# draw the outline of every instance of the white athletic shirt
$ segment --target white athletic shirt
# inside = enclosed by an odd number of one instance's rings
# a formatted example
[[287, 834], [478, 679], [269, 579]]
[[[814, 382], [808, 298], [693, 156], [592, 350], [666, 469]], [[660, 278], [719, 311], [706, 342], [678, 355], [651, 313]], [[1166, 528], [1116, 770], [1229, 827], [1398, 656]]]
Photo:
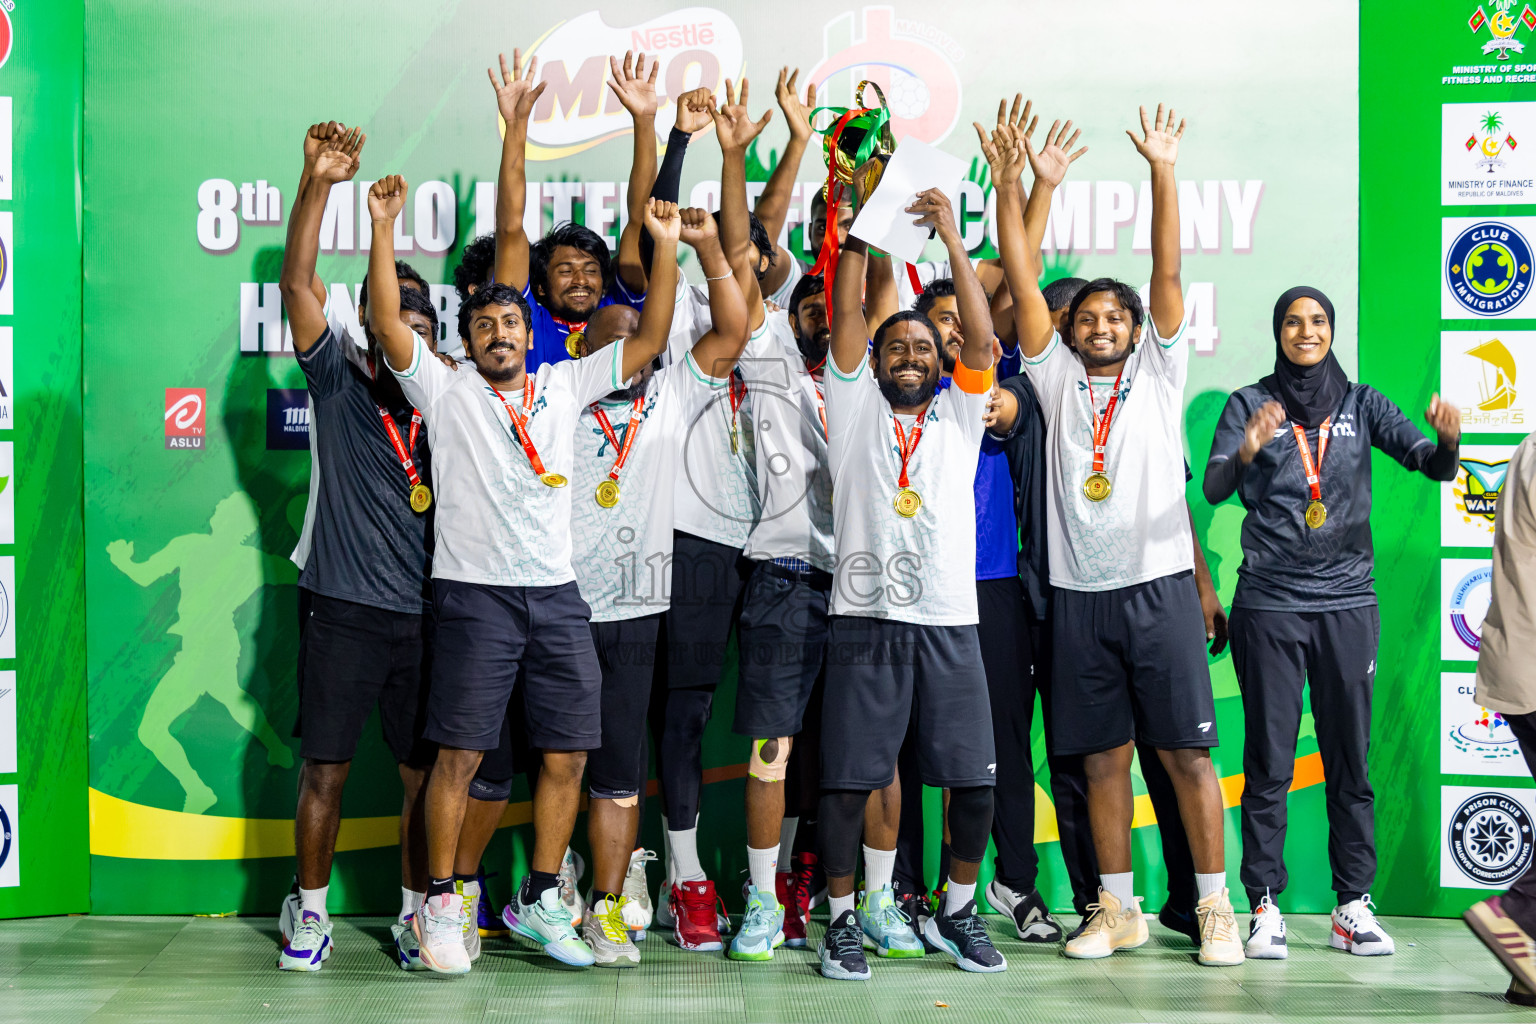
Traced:
[[[619, 474], [619, 504], [605, 509], [594, 498], [601, 481], [608, 480], [618, 454], [589, 405], [582, 409], [575, 431], [575, 461], [572, 476], [572, 526], [575, 578], [596, 622], [635, 618], [668, 610], [673, 539], [674, 478], [679, 471], [687, 426], [728, 382], [703, 375], [690, 353], [651, 377], [640, 416], [640, 431]], [[621, 446], [626, 439], [634, 403], [606, 397], [597, 401]]]
[[[688, 427], [681, 460], [675, 480], [674, 521], [676, 529], [738, 550], [744, 545], [758, 516], [751, 416], [751, 382], [736, 414], [738, 450], [732, 451], [730, 430], [733, 419], [729, 388], [721, 388], [712, 401], [694, 416]], [[677, 365], [712, 325], [706, 286], [690, 286], [680, 280], [667, 352], [668, 364]], [[715, 368], [703, 367], [706, 374]]]
[[796, 285], [805, 274], [805, 266], [798, 260], [790, 256], [790, 270], [783, 284], [772, 294], [765, 296], [766, 300], [783, 309], [788, 309], [789, 300]]
[[1193, 568], [1192, 541], [1187, 512], [1181, 424], [1188, 366], [1187, 317], [1169, 341], [1159, 336], [1150, 316], [1145, 317], [1141, 340], [1126, 363], [1106, 445], [1104, 465], [1112, 487], [1110, 497], [1095, 504], [1083, 494], [1083, 485], [1093, 471], [1093, 413], [1090, 407], [1090, 392], [1101, 413], [1113, 392], [1114, 378], [1091, 382], [1082, 363], [1057, 334], [1039, 356], [1023, 363], [1039, 398], [1047, 426], [1048, 546], [1051, 584], [1076, 591], [1102, 591], [1132, 586]]
[[768, 312], [762, 325], [751, 337], [740, 365], [752, 396], [753, 431], [760, 512], [743, 552], [748, 559], [800, 558], [829, 573], [835, 565], [831, 473], [820, 402], [821, 385], [806, 368], [786, 311]]
[[[835, 512], [836, 567], [831, 606], [832, 614], [871, 617], [928, 625], [976, 624], [974, 483], [988, 394], [970, 394], [953, 385], [935, 395], [924, 415], [921, 439], [908, 464], [909, 485], [924, 501], [914, 518], [904, 518], [894, 508], [901, 465], [892, 409], [877, 386], [867, 354], [853, 373], [844, 376], [829, 357], [824, 385]], [[909, 444], [913, 417], [901, 416]]]
[[[502, 404], [488, 382], [471, 366], [450, 371], [416, 338], [411, 366], [395, 373], [407, 398], [423, 415], [431, 437], [436, 536], [433, 577], [497, 586], [554, 586], [575, 580], [571, 559], [572, 486], [550, 487], [540, 482]], [[528, 432], [546, 470], [570, 478], [574, 469], [574, 434], [581, 409], [622, 386], [622, 339], [587, 358], [543, 365], [537, 372]], [[521, 418], [524, 397], [521, 389], [504, 395]]]

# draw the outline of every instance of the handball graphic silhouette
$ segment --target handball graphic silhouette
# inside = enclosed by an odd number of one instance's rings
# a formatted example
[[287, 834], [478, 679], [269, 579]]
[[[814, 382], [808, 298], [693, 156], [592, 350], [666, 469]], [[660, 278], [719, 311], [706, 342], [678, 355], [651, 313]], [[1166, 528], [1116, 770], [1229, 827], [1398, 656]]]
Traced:
[[1515, 279], [1516, 261], [1508, 249], [1497, 243], [1489, 242], [1478, 245], [1467, 257], [1465, 275], [1469, 286], [1484, 296], [1493, 297], [1508, 289]]

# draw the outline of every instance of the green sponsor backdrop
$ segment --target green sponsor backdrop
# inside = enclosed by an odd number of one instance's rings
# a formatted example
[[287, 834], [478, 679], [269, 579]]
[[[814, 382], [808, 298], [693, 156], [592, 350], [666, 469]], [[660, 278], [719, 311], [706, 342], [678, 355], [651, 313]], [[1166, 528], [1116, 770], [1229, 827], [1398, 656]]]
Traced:
[[[0, 587], [0, 643], [15, 656], [1, 661], [0, 707], [0, 802], [15, 834], [9, 856], [0, 856], [0, 917], [87, 911], [89, 904], [86, 779], [85, 603], [82, 582], [81, 220], [80, 161], [82, 81], [82, 5], [78, 0], [20, 5], [3, 15], [10, 53], [0, 70], [0, 97], [5, 105], [0, 195], [0, 343], [0, 446], [10, 450], [0, 479], [0, 508], [14, 534], [0, 538], [4, 580]], [[15, 715], [15, 733], [8, 732], [6, 702]]]
[[[1150, 269], [1139, 234], [1145, 167], [1125, 136], [1141, 102], [1171, 101], [1190, 122], [1179, 164], [1186, 230], [1183, 274], [1197, 331], [1185, 427], [1194, 466], [1203, 465], [1215, 418], [1229, 390], [1264, 374], [1273, 359], [1268, 310], [1279, 291], [1302, 280], [1326, 288], [1342, 312], [1356, 308], [1358, 23], [1353, 11], [1322, 0], [1290, 4], [1283, 18], [1202, 0], [1158, 11], [1130, 1], [1096, 4], [1090, 32], [1075, 9], [978, 2], [952, 18], [929, 4], [855, 7], [799, 2], [676, 9], [649, 1], [592, 10], [466, 0], [423, 6], [390, 2], [208, 7], [192, 22], [172, 3], [92, 3], [86, 47], [87, 339], [86, 577], [90, 593], [92, 908], [98, 912], [273, 912], [290, 878], [294, 769], [295, 571], [287, 564], [308, 483], [308, 454], [267, 448], [268, 390], [303, 386], [280, 337], [275, 285], [305, 125], [333, 117], [370, 132], [360, 181], [400, 171], [432, 205], [414, 205], [403, 229], [416, 240], [407, 257], [433, 282], [449, 281], [461, 245], [486, 226], [500, 140], [485, 71], [500, 50], [536, 46], [552, 85], [534, 119], [529, 180], [541, 184], [541, 228], [572, 215], [613, 236], [629, 161], [628, 124], [602, 92], [602, 58], [634, 45], [661, 53], [665, 96], [746, 70], [755, 111], [770, 103], [777, 69], [788, 62], [823, 84], [822, 103], [845, 104], [860, 75], [880, 78], [897, 114], [896, 136], [917, 135], [969, 160], [977, 154], [971, 120], [990, 121], [999, 96], [1025, 90], [1046, 118], [1074, 117], [1091, 149], [1063, 190], [1048, 242], [1050, 273], [1119, 274], [1140, 285]], [[333, 881], [333, 909], [392, 910], [397, 859], [388, 818], [399, 809], [396, 776], [371, 724], [345, 799], [344, 846]], [[707, 742], [703, 849], [729, 903], [744, 864], [740, 780], [746, 747], [728, 734], [733, 688], [723, 687]], [[1289, 848], [1293, 884], [1286, 909], [1321, 911], [1331, 906], [1316, 741], [1304, 722]], [[319, 272], [333, 286], [353, 287], [363, 274], [356, 192], [339, 194]], [[1195, 519], [1224, 599], [1235, 585], [1240, 508], [1205, 506], [1193, 484]], [[1229, 657], [1212, 661], [1223, 745], [1215, 756], [1233, 803], [1241, 777], [1242, 712]], [[1069, 904], [1049, 806], [1041, 794], [1042, 886], [1058, 908]], [[706, 138], [690, 147], [683, 194], [705, 203], [719, 174], [718, 148]], [[1420, 799], [1410, 793], [1383, 811], [1383, 863], [1398, 863]], [[965, 213], [976, 255], [990, 255], [984, 165], [972, 163]], [[185, 404], [188, 436], [167, 440], [168, 389], [204, 389], [202, 435]], [[1138, 830], [1140, 887], [1154, 907], [1163, 899], [1155, 828]], [[1376, 894], [1394, 912], [1430, 910], [1422, 878], [1393, 879]], [[763, 180], [786, 136], [778, 115], [756, 150], [754, 178]], [[504, 872], [521, 861], [522, 828], [502, 832], [488, 859]], [[1400, 769], [1406, 732], [1381, 729], [1376, 764]], [[1397, 617], [1383, 647], [1408, 647], [1423, 625]], [[1355, 370], [1355, 316], [1343, 316], [1335, 346]], [[1236, 809], [1228, 814], [1229, 867], [1236, 878]], [[810, 156], [798, 176], [815, 182], [821, 162]], [[1047, 783], [1037, 723], [1038, 780]]]

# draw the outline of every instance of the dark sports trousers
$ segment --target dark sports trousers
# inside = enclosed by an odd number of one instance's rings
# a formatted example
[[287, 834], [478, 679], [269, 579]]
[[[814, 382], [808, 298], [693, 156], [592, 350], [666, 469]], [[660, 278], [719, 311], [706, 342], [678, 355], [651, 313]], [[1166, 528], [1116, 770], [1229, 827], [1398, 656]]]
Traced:
[[738, 628], [739, 664], [733, 732], [754, 739], [793, 737], [801, 732], [813, 690], [823, 674], [829, 630], [827, 618], [832, 576], [819, 570], [800, 572], [762, 560], [755, 564], [745, 589]]
[[[1536, 861], [1522, 875], [1501, 898], [1502, 909], [1529, 933], [1536, 933]], [[1518, 741], [1528, 769], [1536, 777], [1536, 713], [1523, 714], [1505, 714], [1505, 718]]]
[[645, 786], [647, 772], [646, 715], [650, 699], [661, 621], [661, 613], [636, 618], [590, 623], [592, 636], [602, 674], [601, 721], [602, 744], [588, 755], [587, 770], [590, 795], [597, 798], [616, 799], [638, 796]]
[[720, 684], [727, 647], [740, 613], [743, 588], [750, 567], [739, 550], [686, 533], [675, 532], [670, 607], [665, 616], [665, 639], [664, 684], [654, 692], [650, 720], [665, 815], [670, 827], [680, 830], [694, 827], [699, 814], [702, 779], [702, 740], [711, 715], [714, 693]]
[[1367, 774], [1373, 686], [1379, 637], [1379, 614], [1375, 605], [1323, 612], [1287, 612], [1233, 608], [1229, 624], [1234, 665], [1243, 696], [1246, 738], [1244, 752], [1245, 790], [1241, 801], [1243, 850], [1240, 879], [1254, 902], [1267, 891], [1275, 898], [1287, 887], [1288, 877], [1283, 857], [1287, 825], [1287, 797], [1293, 778], [1304, 683], [1310, 685], [1312, 710], [1325, 777], [1325, 797], [1329, 828], [1328, 850], [1334, 888], [1343, 904], [1368, 892], [1376, 876], [1373, 793]]

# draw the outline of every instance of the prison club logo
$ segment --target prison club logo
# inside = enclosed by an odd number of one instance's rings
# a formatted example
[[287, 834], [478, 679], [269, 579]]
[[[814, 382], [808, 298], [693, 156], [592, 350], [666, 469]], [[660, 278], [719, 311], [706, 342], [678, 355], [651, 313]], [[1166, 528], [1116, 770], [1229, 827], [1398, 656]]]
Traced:
[[1501, 887], [1519, 877], [1531, 863], [1533, 854], [1532, 823], [1526, 808], [1509, 795], [1496, 792], [1483, 792], [1470, 797], [1459, 806], [1451, 817], [1447, 838], [1450, 853], [1455, 864], [1467, 877], [1483, 885]]
[[203, 449], [205, 440], [205, 415], [206, 397], [204, 388], [167, 388], [165, 398], [165, 448], [170, 449]]
[[1495, 0], [1486, 6], [1478, 4], [1467, 23], [1474, 35], [1481, 37], [1485, 26], [1491, 38], [1482, 44], [1482, 52], [1486, 55], [1493, 55], [1499, 60], [1509, 60], [1511, 52], [1518, 54], [1523, 52], [1524, 44], [1515, 37], [1521, 26], [1528, 30], [1536, 29], [1536, 14], [1528, 5], [1524, 6], [1517, 19], [1511, 12], [1517, 0]]
[[1531, 285], [1532, 267], [1531, 249], [1525, 238], [1509, 224], [1492, 221], [1474, 223], [1462, 232], [1450, 246], [1446, 263], [1446, 280], [1455, 301], [1467, 311], [1479, 316], [1498, 316], [1515, 307], [1525, 296]]

